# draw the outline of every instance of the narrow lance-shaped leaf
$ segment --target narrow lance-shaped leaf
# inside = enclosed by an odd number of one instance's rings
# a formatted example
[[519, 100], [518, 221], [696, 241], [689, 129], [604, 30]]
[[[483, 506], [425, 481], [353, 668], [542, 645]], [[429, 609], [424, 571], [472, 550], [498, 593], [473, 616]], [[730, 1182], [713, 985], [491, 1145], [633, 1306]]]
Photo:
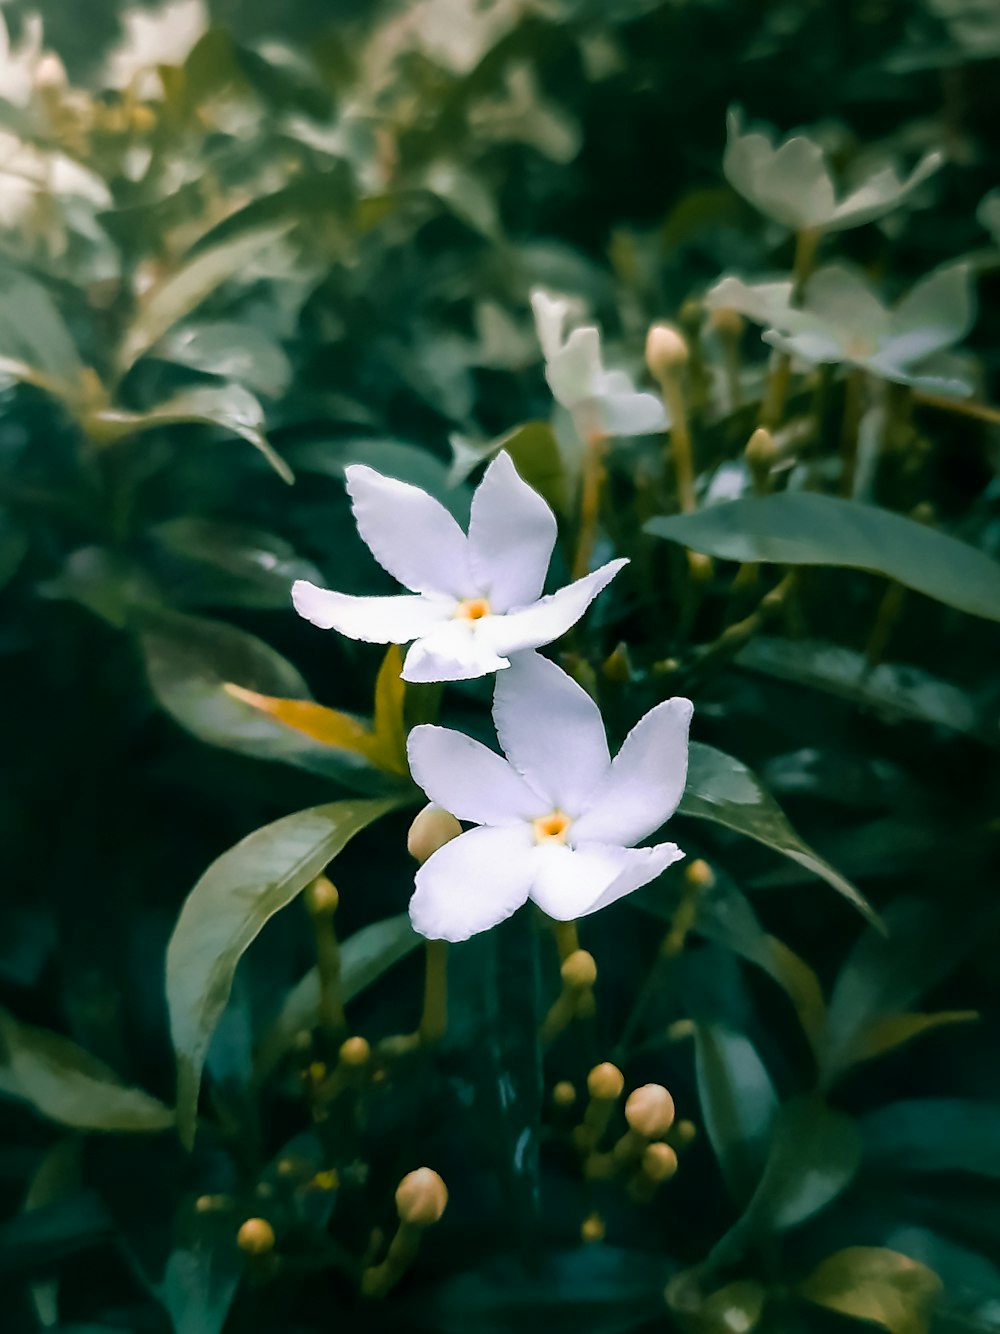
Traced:
[[216, 860], [199, 880], [185, 902], [167, 951], [167, 997], [173, 1041], [178, 1061], [177, 1124], [183, 1142], [190, 1147], [194, 1139], [202, 1070], [212, 1035], [228, 999], [238, 961], [268, 921], [316, 877], [356, 833], [398, 804], [398, 799], [366, 801], [341, 801], [297, 812], [253, 832]]
[[10, 1014], [0, 1009], [0, 1093], [26, 1101], [39, 1113], [64, 1125], [88, 1131], [147, 1132], [164, 1130], [174, 1122], [173, 1111], [139, 1088], [128, 1086], [106, 1065], [68, 1039], [50, 1031], [18, 1023]]
[[772, 1081], [753, 1045], [745, 1035], [719, 1025], [698, 1024], [695, 1035], [696, 1067], [699, 1097], [708, 1135], [723, 1175], [734, 1199], [741, 1204], [748, 1203], [762, 1172], [778, 1102]]
[[862, 1118], [861, 1127], [865, 1148], [866, 1165], [907, 1174], [963, 1171], [1000, 1179], [1000, 1107], [997, 1103], [959, 1098], [928, 1098], [901, 1101], [880, 1107]]
[[748, 498], [707, 508], [695, 513], [658, 517], [645, 524], [648, 532], [717, 558], [739, 561], [856, 568], [876, 573], [966, 613], [1000, 621], [1000, 564], [976, 548], [918, 522], [878, 507], [810, 492], [785, 492], [762, 498]]
[[878, 917], [857, 888], [842, 876], [799, 837], [776, 802], [753, 772], [739, 761], [703, 743], [690, 743], [687, 787], [678, 809], [681, 814], [718, 823], [756, 840], [805, 867], [823, 879], [846, 898], [873, 924], [878, 924]]

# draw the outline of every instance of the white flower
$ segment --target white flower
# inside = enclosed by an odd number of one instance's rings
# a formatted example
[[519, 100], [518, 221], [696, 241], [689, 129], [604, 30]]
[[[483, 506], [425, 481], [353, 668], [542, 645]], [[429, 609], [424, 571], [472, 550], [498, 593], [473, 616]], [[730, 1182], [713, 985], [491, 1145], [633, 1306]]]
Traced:
[[612, 762], [600, 713], [586, 692], [554, 664], [534, 654], [523, 654], [497, 680], [492, 714], [506, 759], [460, 733], [434, 725], [417, 725], [408, 736], [411, 773], [432, 801], [477, 826], [439, 848], [419, 870], [409, 912], [415, 929], [426, 937], [458, 941], [498, 924], [530, 898], [556, 920], [572, 920], [608, 905], [651, 880], [685, 854], [672, 842], [641, 849], [633, 846], [656, 830], [674, 813], [685, 787], [691, 702], [678, 697], [657, 705], [637, 723]]
[[548, 644], [567, 631], [627, 561], [615, 560], [549, 596], [541, 596], [558, 529], [548, 504], [520, 478], [509, 456], [502, 451], [488, 468], [473, 497], [468, 535], [438, 501], [417, 487], [384, 476], [364, 465], [350, 465], [344, 472], [359, 532], [380, 564], [412, 593], [398, 596], [357, 597], [322, 589], [301, 579], [292, 586], [292, 599], [299, 614], [322, 629], [334, 628], [351, 638], [378, 643], [413, 643], [406, 656], [402, 677], [413, 682], [471, 679], [509, 667], [508, 655]]
[[573, 305], [566, 297], [552, 297], [541, 289], [535, 289], [530, 296], [537, 332], [546, 365], [546, 378], [554, 397], [572, 416], [578, 433], [583, 439], [595, 432], [602, 435], [630, 436], [654, 433], [666, 429], [668, 424], [662, 403], [655, 394], [637, 391], [628, 374], [620, 370], [605, 371], [603, 364], [599, 329], [595, 326], [579, 326], [566, 338], [564, 329]]
[[123, 38], [107, 57], [103, 77], [106, 87], [124, 89], [137, 82], [137, 95], [144, 97], [162, 97], [162, 83], [156, 71], [159, 66], [181, 66], [208, 28], [209, 20], [204, 0], [170, 0], [154, 10], [128, 7], [122, 15]]

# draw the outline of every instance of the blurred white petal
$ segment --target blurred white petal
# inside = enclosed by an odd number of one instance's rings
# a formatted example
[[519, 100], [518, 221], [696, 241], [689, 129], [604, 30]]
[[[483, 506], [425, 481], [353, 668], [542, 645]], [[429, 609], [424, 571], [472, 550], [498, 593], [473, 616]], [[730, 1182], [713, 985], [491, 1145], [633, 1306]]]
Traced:
[[529, 825], [518, 828], [510, 826], [497, 828], [481, 827], [470, 830], [441, 847], [416, 873], [414, 890], [409, 909], [414, 930], [428, 938], [458, 942], [495, 925], [512, 915], [527, 899], [534, 875], [534, 851]]

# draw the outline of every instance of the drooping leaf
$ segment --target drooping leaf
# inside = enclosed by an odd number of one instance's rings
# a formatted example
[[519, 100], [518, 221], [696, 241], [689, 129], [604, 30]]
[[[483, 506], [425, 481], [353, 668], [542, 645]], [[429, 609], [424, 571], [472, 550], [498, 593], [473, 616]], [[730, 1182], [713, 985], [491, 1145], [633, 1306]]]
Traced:
[[291, 364], [281, 345], [262, 330], [254, 326], [233, 321], [215, 321], [174, 328], [151, 350], [156, 357], [230, 381], [245, 385], [251, 392], [268, 397], [279, 397], [287, 388], [292, 376]]
[[873, 1021], [859, 1036], [858, 1043], [849, 1051], [849, 1061], [853, 1064], [875, 1059], [927, 1033], [943, 1026], [974, 1021], [980, 1017], [978, 1011], [940, 1011], [929, 1013], [904, 1013], [886, 1016]]
[[291, 469], [272, 447], [264, 431], [265, 415], [260, 402], [244, 387], [234, 382], [218, 386], [201, 386], [183, 390], [167, 401], [145, 411], [133, 411], [115, 407], [96, 409], [85, 416], [83, 426], [88, 435], [103, 445], [109, 445], [145, 432], [175, 425], [194, 424], [213, 426], [241, 437], [255, 447], [284, 481], [290, 484], [295, 480]]
[[721, 1170], [735, 1201], [746, 1205], [761, 1177], [778, 1102], [772, 1081], [753, 1045], [745, 1035], [720, 1025], [698, 1024], [695, 1033], [696, 1067], [699, 1098], [706, 1129]]
[[884, 1248], [859, 1246], [845, 1249], [827, 1257], [797, 1288], [799, 1295], [808, 1301], [854, 1319], [876, 1324], [895, 1334], [927, 1334], [933, 1309], [942, 1289], [941, 1281], [931, 1269], [901, 1254]]
[[960, 1098], [928, 1098], [901, 1101], [883, 1106], [867, 1114], [861, 1121], [866, 1163], [881, 1169], [910, 1174], [962, 1171], [1000, 1178], [1000, 1107], [993, 1103]]
[[[366, 926], [348, 938], [341, 946], [341, 989], [344, 1002], [348, 1003], [377, 980], [382, 974], [417, 948], [422, 939], [414, 931], [406, 913]], [[254, 1066], [256, 1082], [261, 1083], [266, 1079], [289, 1049], [297, 1033], [314, 1026], [320, 1001], [320, 988], [318, 971], [314, 966], [288, 993], [279, 1013], [264, 1033], [258, 1045]]]
[[125, 371], [149, 350], [175, 325], [185, 318], [221, 285], [242, 273], [261, 250], [287, 233], [289, 225], [285, 223], [248, 232], [198, 253], [145, 297], [138, 314], [126, 333], [119, 356], [120, 367]]
[[288, 542], [272, 533], [193, 516], [178, 516], [150, 528], [150, 535], [171, 560], [166, 575], [173, 598], [189, 605], [235, 605], [263, 609], [286, 609], [291, 606], [290, 587], [297, 578], [322, 583], [323, 575], [312, 563], [299, 556]]
[[861, 1160], [861, 1140], [857, 1122], [850, 1116], [831, 1107], [818, 1095], [799, 1095], [783, 1105], [775, 1118], [773, 1135], [763, 1174], [743, 1215], [717, 1245], [712, 1258], [719, 1263], [737, 1258], [750, 1240], [796, 1227], [829, 1205], [847, 1188], [854, 1176]]
[[878, 918], [859, 890], [836, 871], [798, 836], [776, 802], [753, 772], [739, 761], [705, 744], [691, 743], [687, 786], [678, 809], [681, 814], [722, 824], [779, 852], [823, 879], [852, 903], [870, 922], [877, 923]]
[[178, 1062], [177, 1124], [183, 1142], [190, 1147], [194, 1140], [201, 1073], [212, 1034], [229, 997], [235, 971], [240, 958], [271, 917], [290, 902], [331, 861], [357, 832], [394, 807], [396, 800], [337, 802], [295, 813], [253, 832], [216, 860], [202, 876], [186, 900], [170, 941], [167, 957], [167, 995], [172, 1037]]
[[40, 1114], [74, 1129], [113, 1132], [156, 1132], [173, 1125], [173, 1111], [139, 1088], [126, 1085], [110, 1068], [63, 1036], [44, 1029], [18, 1023], [9, 1013], [0, 1009], [0, 1093], [28, 1102]]
[[645, 525], [648, 532], [721, 559], [791, 565], [824, 565], [861, 569], [876, 573], [967, 613], [1000, 621], [1000, 564], [973, 547], [914, 520], [874, 506], [811, 492], [785, 492], [762, 498], [748, 498], [686, 514], [655, 518]]

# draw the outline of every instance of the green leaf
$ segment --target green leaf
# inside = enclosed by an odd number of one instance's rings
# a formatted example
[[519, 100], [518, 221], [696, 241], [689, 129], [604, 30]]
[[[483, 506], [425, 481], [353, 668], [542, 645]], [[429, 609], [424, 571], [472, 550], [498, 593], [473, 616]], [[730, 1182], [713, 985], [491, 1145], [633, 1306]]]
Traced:
[[44, 598], [75, 602], [116, 629], [124, 629], [137, 608], [151, 608], [160, 600], [155, 585], [141, 569], [125, 557], [104, 547], [88, 546], [79, 548], [69, 554], [57, 575], [39, 585], [39, 592]]
[[180, 1247], [172, 1252], [167, 1261], [161, 1281], [156, 1285], [158, 1297], [168, 1312], [175, 1334], [219, 1334], [225, 1322], [242, 1274], [242, 1266], [230, 1236], [200, 1239], [189, 1247]]
[[[344, 1002], [348, 1003], [377, 980], [385, 972], [412, 952], [422, 941], [410, 924], [409, 917], [406, 913], [368, 925], [348, 938], [341, 946], [341, 988]], [[320, 993], [318, 969], [314, 967], [288, 993], [280, 1011], [263, 1035], [257, 1049], [254, 1067], [256, 1081], [261, 1084], [274, 1070], [300, 1031], [314, 1028], [318, 1011]]]
[[765, 932], [747, 899], [731, 884], [717, 878], [716, 884], [700, 899], [694, 929], [697, 933], [737, 954], [763, 970], [790, 998], [805, 1034], [813, 1048], [817, 1047], [825, 1027], [825, 1004], [821, 987], [814, 970], [777, 937]]
[[878, 923], [878, 917], [859, 891], [807, 845], [795, 832], [777, 803], [750, 769], [739, 761], [703, 743], [690, 743], [687, 787], [677, 810], [683, 815], [715, 822], [762, 843], [803, 866], [823, 879], [846, 898], [872, 923]]
[[855, 1119], [828, 1106], [819, 1095], [801, 1095], [782, 1105], [774, 1121], [774, 1131], [764, 1171], [752, 1198], [743, 1215], [717, 1245], [712, 1254], [713, 1263], [729, 1262], [739, 1257], [750, 1240], [785, 1231], [806, 1221], [835, 1200], [850, 1185], [862, 1158], [860, 1133]]
[[484, 444], [475, 443], [457, 432], [449, 436], [453, 457], [449, 478], [453, 485], [463, 481], [479, 466], [493, 457], [501, 450], [506, 450], [511, 457], [521, 477], [540, 493], [557, 513], [565, 513], [570, 502], [571, 490], [553, 427], [546, 421], [531, 421]]
[[903, 1100], [878, 1108], [861, 1120], [866, 1166], [905, 1173], [965, 1171], [1000, 1179], [1000, 1107], [995, 1103], [958, 1098]]
[[[57, 1142], [45, 1155], [32, 1177], [23, 1205], [24, 1211], [31, 1211], [66, 1199], [79, 1191], [81, 1187], [81, 1139], [71, 1137]], [[59, 1324], [58, 1294], [60, 1281], [58, 1277], [48, 1277], [32, 1282], [29, 1286], [31, 1301], [41, 1328], [52, 1328]]]
[[748, 1203], [761, 1176], [778, 1101], [771, 1079], [751, 1042], [742, 1034], [719, 1025], [698, 1024], [695, 1033], [696, 1067], [699, 1098], [706, 1129], [721, 1170], [732, 1195], [739, 1205]]
[[943, 1026], [974, 1021], [980, 1017], [977, 1011], [940, 1011], [931, 1013], [906, 1013], [888, 1016], [875, 1020], [860, 1034], [857, 1042], [849, 1053], [850, 1064], [855, 1064], [874, 1059], [918, 1037]]
[[84, 368], [66, 324], [44, 287], [21, 275], [2, 272], [0, 276], [0, 355], [53, 378], [71, 384], [77, 381]]
[[142, 1090], [123, 1083], [114, 1071], [69, 1040], [54, 1032], [18, 1023], [9, 1013], [0, 1009], [0, 1093], [28, 1102], [36, 1111], [54, 1121], [81, 1130], [120, 1132], [147, 1132], [164, 1130], [174, 1122], [173, 1111]]
[[966, 613], [1000, 621], [1000, 564], [977, 549], [921, 523], [873, 506], [812, 492], [796, 491], [720, 504], [694, 513], [655, 518], [645, 525], [648, 532], [721, 559], [791, 565], [824, 565], [860, 569], [877, 573]]
[[893, 1334], [928, 1334], [931, 1313], [942, 1291], [941, 1281], [932, 1270], [900, 1253], [878, 1247], [850, 1247], [827, 1257], [798, 1287], [798, 1294], [808, 1301], [857, 1320], [878, 1324]]
[[290, 224], [285, 223], [251, 231], [198, 253], [144, 298], [140, 311], [126, 333], [119, 357], [121, 370], [126, 370], [148, 351], [176, 324], [184, 319], [222, 284], [240, 275], [260, 251], [287, 233]]
[[671, 1262], [652, 1252], [630, 1251], [604, 1245], [566, 1252], [540, 1251], [531, 1270], [510, 1256], [499, 1257], [479, 1269], [460, 1274], [421, 1292], [407, 1314], [414, 1325], [444, 1334], [509, 1334], [517, 1328], [545, 1330], [549, 1334], [625, 1334], [663, 1318], [663, 1287], [671, 1273]]
[[218, 427], [247, 441], [255, 447], [284, 481], [291, 484], [295, 478], [288, 465], [273, 449], [263, 430], [265, 418], [261, 403], [246, 389], [234, 382], [217, 387], [204, 386], [183, 390], [166, 402], [144, 412], [135, 412], [115, 407], [96, 410], [87, 414], [82, 424], [88, 435], [102, 445], [109, 445], [145, 432], [175, 425], [196, 424]]
[[460, 484], [463, 479], [453, 478], [443, 463], [425, 450], [411, 444], [387, 438], [353, 437], [309, 442], [295, 447], [292, 456], [295, 466], [302, 471], [343, 478], [346, 467], [354, 463], [363, 463], [390, 477], [420, 487], [440, 501], [462, 522], [468, 521], [471, 496], [469, 488]]
[[0, 591], [15, 577], [28, 549], [29, 543], [27, 530], [4, 510], [0, 510]]
[[688, 1271], [679, 1275], [666, 1287], [665, 1298], [668, 1308], [685, 1334], [747, 1334], [758, 1326], [763, 1313], [768, 1291], [763, 1284], [754, 1280], [740, 1280], [729, 1284], [707, 1295], [703, 1294], [697, 1275]]
[[202, 1069], [215, 1027], [228, 1000], [238, 961], [269, 919], [289, 903], [316, 877], [355, 834], [399, 803], [395, 799], [376, 801], [343, 801], [296, 812], [250, 834], [216, 860], [202, 876], [186, 900], [169, 944], [167, 956], [167, 995], [172, 1037], [178, 1063], [177, 1125], [183, 1142], [190, 1148], [194, 1140]]
[[230, 381], [242, 383], [253, 392], [268, 397], [279, 397], [287, 389], [292, 377], [292, 367], [282, 347], [264, 331], [253, 326], [232, 321], [215, 321], [175, 328], [157, 343], [151, 352], [155, 357]]
[[298, 555], [289, 543], [274, 534], [238, 525], [184, 515], [156, 525], [148, 533], [173, 562], [165, 573], [165, 580], [174, 598], [190, 605], [235, 605], [259, 609], [291, 609], [290, 585], [298, 578], [321, 584], [324, 578], [316, 566]]

